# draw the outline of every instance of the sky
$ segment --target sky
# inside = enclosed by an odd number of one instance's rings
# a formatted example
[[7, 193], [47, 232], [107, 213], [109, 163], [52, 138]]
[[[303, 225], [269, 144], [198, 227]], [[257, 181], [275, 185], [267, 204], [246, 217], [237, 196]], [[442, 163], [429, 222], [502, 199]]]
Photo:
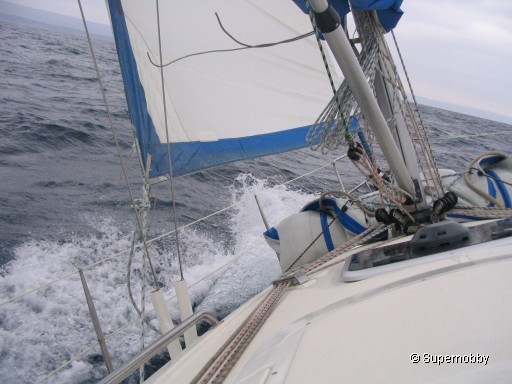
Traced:
[[[402, 6], [404, 14], [395, 32], [414, 91], [417, 96], [455, 105], [487, 111], [505, 116], [512, 123], [512, 0], [404, 0]], [[9, 0], [10, 2], [76, 17], [80, 17], [77, 1], [69, 0]], [[87, 20], [107, 24], [108, 18], [104, 0], [81, 0]]]

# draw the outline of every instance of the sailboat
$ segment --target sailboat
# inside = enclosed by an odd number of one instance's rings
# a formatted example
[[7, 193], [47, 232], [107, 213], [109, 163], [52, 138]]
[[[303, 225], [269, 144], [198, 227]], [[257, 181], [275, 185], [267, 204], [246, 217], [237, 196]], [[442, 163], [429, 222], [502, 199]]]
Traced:
[[[159, 2], [107, 0], [131, 118], [145, 183], [143, 200], [133, 203], [136, 208], [137, 233], [155, 285], [151, 294], [162, 337], [122, 367], [110, 368], [104, 383], [121, 382], [167, 346], [171, 360], [145, 381], [152, 383], [320, 383], [353, 382], [505, 382], [512, 374], [511, 329], [512, 218], [512, 162], [505, 153], [494, 151], [477, 156], [462, 173], [437, 168], [413, 92], [407, 95], [386, 40], [401, 18], [400, 1], [259, 1]], [[324, 153], [345, 150], [345, 157], [361, 172], [365, 191], [329, 190], [279, 223], [272, 223], [263, 235], [278, 257], [283, 276], [219, 323], [211, 314], [193, 311], [183, 273], [176, 286], [182, 322], [175, 327], [160, 290], [146, 242], [144, 225], [151, 186], [169, 182], [173, 194], [173, 178], [229, 162], [288, 151], [307, 146]], [[199, 337], [196, 326], [203, 321], [211, 322], [212, 328]], [[174, 214], [175, 241], [180, 262], [179, 231]]]

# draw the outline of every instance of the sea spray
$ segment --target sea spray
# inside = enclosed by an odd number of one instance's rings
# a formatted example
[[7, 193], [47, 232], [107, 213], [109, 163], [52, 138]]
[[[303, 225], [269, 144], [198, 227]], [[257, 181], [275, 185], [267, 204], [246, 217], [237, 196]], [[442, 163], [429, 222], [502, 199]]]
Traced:
[[[10, 381], [27, 382], [41, 378], [67, 360], [89, 348], [77, 361], [64, 368], [51, 381], [72, 382], [79, 377], [82, 382], [94, 382], [106, 373], [96, 340], [78, 276], [75, 272], [78, 267], [85, 269], [85, 273], [114, 364], [118, 366], [137, 353], [140, 346], [140, 325], [136, 313], [129, 300], [127, 288], [127, 269], [129, 253], [120, 253], [130, 248], [131, 234], [121, 230], [112, 219], [87, 215], [83, 217], [95, 231], [94, 235], [76, 235], [67, 241], [27, 241], [15, 250], [15, 259], [4, 266], [0, 282], [0, 298], [2, 302], [70, 274], [59, 282], [25, 296], [0, 308], [0, 331], [2, 335], [0, 369]], [[279, 186], [268, 186], [266, 181], [246, 174], [240, 174], [232, 188], [232, 204], [226, 224], [234, 239], [234, 243], [217, 234], [213, 227], [207, 232], [193, 226], [180, 230], [180, 240], [184, 246], [184, 276], [189, 285], [193, 303], [197, 310], [207, 310], [222, 318], [259, 292], [281, 273], [276, 256], [262, 239], [263, 225], [254, 200], [255, 193], [261, 196], [262, 206], [268, 211], [270, 223], [276, 224], [290, 213], [295, 211], [314, 196]], [[180, 321], [172, 285], [180, 276], [173, 240], [150, 243], [150, 254], [173, 319]], [[147, 261], [144, 275], [142, 271], [143, 253], [139, 244], [133, 256], [130, 281], [135, 301], [140, 308], [141, 298], [142, 275], [146, 285], [146, 310], [151, 308], [148, 294], [153, 289]], [[158, 338], [157, 333], [145, 327], [145, 345]], [[148, 313], [148, 320], [157, 328], [153, 313]], [[16, 372], [8, 368], [12, 366], [24, 367]], [[115, 254], [120, 255], [99, 262]]]

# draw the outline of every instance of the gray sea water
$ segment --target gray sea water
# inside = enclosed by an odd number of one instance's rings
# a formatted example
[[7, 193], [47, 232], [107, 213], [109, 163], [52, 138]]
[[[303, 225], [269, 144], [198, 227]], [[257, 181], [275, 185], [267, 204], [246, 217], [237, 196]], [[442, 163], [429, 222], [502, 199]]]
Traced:
[[[98, 348], [76, 269], [84, 268], [115, 365], [119, 365], [137, 352], [141, 345], [140, 325], [129, 301], [126, 287], [129, 258], [124, 254], [90, 268], [94, 263], [128, 248], [134, 226], [134, 216], [86, 42], [82, 36], [5, 22], [0, 23], [0, 376], [3, 382], [31, 383], [38, 382], [94, 383], [107, 374]], [[223, 317], [263, 288], [279, 274], [277, 260], [269, 248], [261, 243], [264, 229], [253, 199], [256, 192], [272, 226], [325, 189], [337, 187], [336, 176], [329, 167], [302, 182], [283, 187], [278, 184], [325, 164], [326, 159], [305, 149], [295, 152], [232, 164], [176, 179], [176, 200], [179, 224], [184, 225], [232, 204], [238, 206], [181, 231], [185, 279], [194, 285], [190, 292], [196, 308], [209, 310]], [[422, 117], [430, 131], [437, 162], [442, 167], [462, 170], [475, 155], [486, 150], [510, 151], [512, 135], [491, 133], [512, 130], [510, 125], [430, 107], [421, 106]], [[141, 196], [140, 170], [132, 145], [132, 136], [113, 42], [95, 39], [94, 44], [131, 188], [137, 197]], [[179, 273], [173, 241], [171, 237], [151, 244], [151, 253], [161, 286], [167, 298], [172, 298], [172, 285]], [[151, 200], [156, 211], [151, 215], [149, 237], [172, 230], [171, 201], [168, 186], [155, 187]], [[151, 281], [146, 281], [146, 294], [142, 294], [142, 271], [147, 269], [138, 250], [131, 265], [131, 283], [138, 305], [151, 289]], [[355, 183], [354, 170], [341, 167], [348, 184]], [[243, 256], [219, 273], [212, 273], [241, 252]], [[144, 337], [146, 345], [157, 336], [146, 327]], [[486, 134], [475, 139], [452, 139], [457, 135]], [[169, 303], [173, 317], [179, 318], [172, 299]], [[67, 365], [62, 363], [74, 357], [75, 361]], [[57, 280], [55, 284], [30, 292]], [[58, 368], [56, 375], [45, 376]]]

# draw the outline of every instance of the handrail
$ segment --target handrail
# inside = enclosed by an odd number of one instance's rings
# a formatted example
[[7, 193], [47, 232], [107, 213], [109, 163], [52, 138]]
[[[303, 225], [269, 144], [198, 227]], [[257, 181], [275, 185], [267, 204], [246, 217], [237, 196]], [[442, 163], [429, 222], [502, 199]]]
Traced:
[[213, 315], [204, 311], [200, 311], [188, 318], [175, 328], [165, 334], [159, 339], [131, 360], [126, 363], [104, 378], [99, 384], [110, 384], [119, 383], [148, 361], [164, 348], [168, 344], [176, 339], [184, 333], [189, 328], [195, 325], [202, 320], [206, 320], [213, 326], [218, 325], [218, 319]]

